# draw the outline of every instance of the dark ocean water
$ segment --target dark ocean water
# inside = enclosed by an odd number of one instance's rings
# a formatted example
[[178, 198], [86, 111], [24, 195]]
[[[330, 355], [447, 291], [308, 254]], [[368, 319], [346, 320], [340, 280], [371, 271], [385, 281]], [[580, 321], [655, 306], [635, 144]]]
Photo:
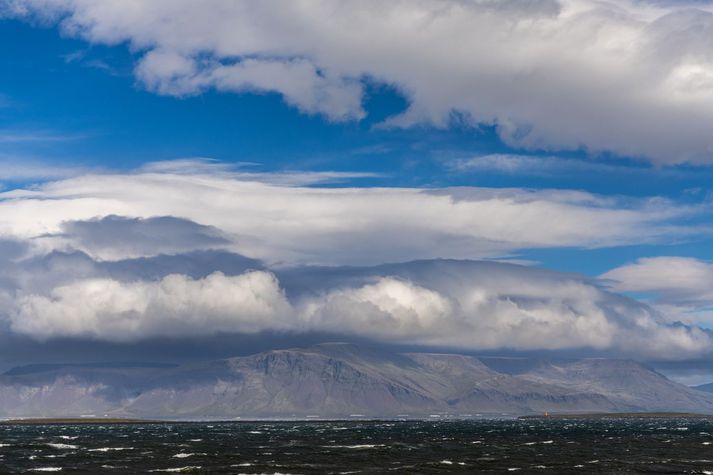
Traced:
[[326, 473], [341, 474], [372, 473], [513, 473], [713, 473], [713, 420], [676, 418], [672, 419], [537, 420], [498, 420], [455, 422], [349, 422], [192, 423], [147, 425], [94, 425], [0, 426], [0, 472], [5, 473], [271, 473]]

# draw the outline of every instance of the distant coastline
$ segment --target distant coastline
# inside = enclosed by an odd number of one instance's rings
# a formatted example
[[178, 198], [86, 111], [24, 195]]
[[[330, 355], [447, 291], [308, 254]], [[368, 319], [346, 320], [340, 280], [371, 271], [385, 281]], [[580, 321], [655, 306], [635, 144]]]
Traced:
[[713, 414], [701, 413], [679, 412], [610, 412], [606, 413], [561, 413], [518, 416], [518, 419], [591, 419], [614, 418], [713, 418]]
[[321, 418], [256, 418], [234, 419], [209, 419], [201, 420], [189, 419], [185, 420], [167, 419], [105, 418], [70, 417], [54, 418], [23, 418], [0, 420], [0, 425], [116, 425], [175, 424], [250, 423], [269, 422], [273, 423], [288, 422], [292, 423], [307, 422], [326, 422], [406, 421], [459, 422], [470, 420], [492, 420], [496, 419], [511, 420], [515, 419], [524, 420], [594, 419], [657, 418], [663, 419], [680, 418], [689, 418], [706, 419], [713, 418], [713, 414], [684, 412], [605, 412], [601, 413], [573, 413], [535, 414], [515, 416], [490, 416], [484, 415], [480, 417], [443, 417], [439, 418], [425, 417], [411, 417], [407, 418], [391, 417], [366, 417], [362, 419], [333, 417]]
[[173, 421], [164, 420], [119, 418], [21, 418], [19, 419], [10, 419], [0, 421], [0, 425], [95, 425], [118, 424], [159, 424], [173, 422]]

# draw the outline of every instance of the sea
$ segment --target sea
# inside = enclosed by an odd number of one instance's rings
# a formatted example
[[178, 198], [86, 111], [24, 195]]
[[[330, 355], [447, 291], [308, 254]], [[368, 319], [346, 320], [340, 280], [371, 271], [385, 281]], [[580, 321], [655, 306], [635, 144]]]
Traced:
[[83, 473], [88, 474], [151, 473], [292, 474], [429, 473], [620, 473], [713, 474], [713, 419], [677, 418], [525, 419], [446, 421], [193, 422], [189, 423], [129, 424], [0, 425], [0, 473]]

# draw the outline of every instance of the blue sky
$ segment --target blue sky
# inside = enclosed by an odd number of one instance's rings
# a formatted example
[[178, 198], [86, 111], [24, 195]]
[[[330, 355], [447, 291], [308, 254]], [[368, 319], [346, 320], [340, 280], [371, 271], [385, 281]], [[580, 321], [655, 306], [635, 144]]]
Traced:
[[[601, 6], [587, 0], [542, 1], [511, 7], [486, 3], [405, 6], [368, 3], [357, 20], [347, 14], [356, 5], [348, 1], [334, 11], [251, 6], [239, 1], [221, 10], [194, 2], [158, 3], [132, 9], [111, 1], [100, 5], [75, 0], [51, 5], [36, 0], [0, 3], [0, 178], [4, 219], [3, 238], [25, 249], [11, 258], [23, 263], [81, 251], [96, 264], [204, 251], [220, 242], [221, 250], [258, 260], [273, 270], [305, 265], [354, 266], [443, 258], [500, 260], [584, 276], [582, 281], [650, 304], [663, 326], [684, 323], [693, 331], [711, 326], [713, 239], [710, 225], [713, 158], [709, 119], [713, 119], [713, 47], [707, 38], [713, 15], [707, 3], [615, 2]], [[24, 325], [17, 315], [50, 321], [22, 306], [96, 275], [91, 273], [66, 281], [31, 285], [10, 322], [10, 331], [51, 340], [53, 333]], [[182, 220], [169, 229], [201, 237], [209, 230], [221, 239], [161, 246], [141, 239], [166, 225], [159, 217]], [[417, 295], [422, 288], [396, 288], [387, 280], [382, 288], [363, 287], [358, 296], [385, 291]], [[522, 31], [503, 37], [504, 26], [524, 21]], [[79, 327], [74, 337], [102, 340]], [[605, 348], [605, 343], [576, 342], [572, 346]], [[659, 279], [646, 277], [668, 268], [673, 272]], [[404, 285], [425, 285], [398, 274]], [[214, 271], [207, 262], [195, 279]], [[352, 30], [370, 32], [366, 39], [348, 34]], [[442, 49], [457, 39], [462, 48]], [[94, 224], [113, 231], [89, 231]], [[126, 236], [123, 242], [108, 241], [113, 236]], [[279, 26], [294, 17], [289, 30]], [[706, 352], [692, 342], [693, 353]]]

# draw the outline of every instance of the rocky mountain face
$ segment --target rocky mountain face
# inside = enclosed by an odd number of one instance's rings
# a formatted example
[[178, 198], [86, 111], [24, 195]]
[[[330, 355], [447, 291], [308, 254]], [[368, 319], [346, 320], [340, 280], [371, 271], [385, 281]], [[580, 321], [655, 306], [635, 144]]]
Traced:
[[0, 417], [52, 417], [81, 415], [166, 418], [335, 417], [346, 417], [357, 414], [369, 417], [391, 417], [407, 414], [412, 417], [424, 417], [433, 414], [470, 415], [514, 415], [553, 412], [684, 411], [713, 413], [713, 395], [683, 386], [638, 363], [624, 360], [596, 359], [552, 361], [511, 358], [481, 358], [449, 354], [413, 353], [398, 354], [372, 348], [336, 343], [300, 349], [278, 350], [248, 356], [183, 366], [137, 365], [38, 365], [16, 368], [0, 376]]

